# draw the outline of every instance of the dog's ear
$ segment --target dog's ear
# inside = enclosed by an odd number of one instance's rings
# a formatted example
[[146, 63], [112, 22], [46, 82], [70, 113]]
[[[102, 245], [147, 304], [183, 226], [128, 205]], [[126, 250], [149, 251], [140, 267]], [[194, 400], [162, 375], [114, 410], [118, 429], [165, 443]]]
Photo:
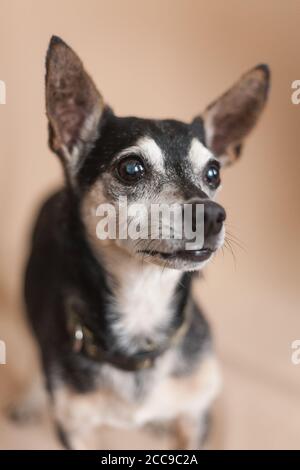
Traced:
[[49, 121], [49, 147], [64, 160], [65, 165], [74, 172], [80, 164], [80, 160], [97, 139], [100, 119], [104, 108], [103, 100], [92, 80], [85, 70], [80, 59], [68, 45], [58, 37], [53, 36], [50, 42], [46, 60], [46, 110]]
[[253, 128], [265, 105], [268, 93], [270, 78], [270, 74], [268, 66], [264, 65], [258, 65], [240, 78], [240, 79], [233, 87], [207, 107], [201, 117], [204, 124], [206, 146], [220, 159], [221, 164], [229, 164], [236, 160], [240, 155], [244, 139]]

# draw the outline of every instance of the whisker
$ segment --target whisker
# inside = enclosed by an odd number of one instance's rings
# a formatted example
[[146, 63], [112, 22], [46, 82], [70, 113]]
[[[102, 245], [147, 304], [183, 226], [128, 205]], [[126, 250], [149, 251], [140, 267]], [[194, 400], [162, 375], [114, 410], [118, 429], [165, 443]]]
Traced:
[[236, 257], [232, 246], [231, 243], [231, 241], [227, 238], [226, 237], [224, 244], [225, 248], [227, 248], [231, 254], [233, 258], [234, 262], [235, 269], [236, 269], [237, 263]]

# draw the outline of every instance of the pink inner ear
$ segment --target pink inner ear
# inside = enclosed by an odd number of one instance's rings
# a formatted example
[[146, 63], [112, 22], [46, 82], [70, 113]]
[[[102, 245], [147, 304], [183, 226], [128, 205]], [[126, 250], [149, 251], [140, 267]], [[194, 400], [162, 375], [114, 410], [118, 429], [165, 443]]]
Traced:
[[235, 158], [240, 154], [241, 144], [243, 140], [251, 131], [255, 125], [266, 102], [267, 95], [269, 84], [269, 75], [266, 71], [265, 66], [258, 66], [246, 74], [229, 90], [206, 109], [203, 116], [208, 143], [212, 151], [219, 156], [229, 154]]
[[64, 145], [71, 151], [73, 146], [76, 142], [80, 135], [80, 130], [84, 124], [86, 117], [83, 109], [76, 107], [75, 104], [71, 104], [65, 105], [63, 102], [60, 106], [58, 103], [56, 110], [56, 119], [55, 119], [61, 142]]
[[[64, 42], [55, 40], [50, 46], [47, 57], [46, 92], [46, 100], [47, 112], [53, 131], [53, 138], [51, 144], [52, 148], [57, 151], [60, 148], [67, 148], [70, 153], [76, 144], [84, 144], [84, 140], [92, 139], [95, 132], [95, 127], [103, 109], [103, 101], [93, 82], [84, 69], [83, 65], [78, 56]], [[87, 120], [91, 116], [91, 120], [90, 127], [86, 126]]]

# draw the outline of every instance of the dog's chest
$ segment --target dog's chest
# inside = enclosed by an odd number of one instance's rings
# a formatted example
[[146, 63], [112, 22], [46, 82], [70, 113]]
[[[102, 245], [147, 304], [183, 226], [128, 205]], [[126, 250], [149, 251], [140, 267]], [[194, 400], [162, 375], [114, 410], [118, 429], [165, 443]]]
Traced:
[[140, 272], [126, 272], [119, 274], [121, 278], [118, 289], [114, 291], [114, 301], [111, 307], [111, 327], [113, 335], [121, 349], [128, 353], [134, 352], [134, 350], [142, 348], [144, 340], [150, 340], [155, 342], [163, 340], [163, 332], [167, 330], [174, 313], [174, 307], [172, 303], [175, 289], [179, 276], [177, 272], [169, 272], [165, 275], [159, 270], [146, 269]]
[[192, 373], [179, 377], [171, 376], [167, 373], [172, 362], [180, 358], [170, 355], [165, 357], [155, 372], [143, 381], [143, 388], [139, 390], [139, 384], [133, 374], [119, 371], [108, 366], [104, 373], [108, 376], [107, 384], [103, 383], [99, 389], [90, 393], [80, 394], [72, 391], [64, 386], [59, 387], [55, 393], [54, 407], [57, 419], [66, 429], [87, 431], [94, 427], [103, 426], [109, 426], [121, 428], [130, 428], [141, 427], [147, 424], [161, 422], [167, 422], [183, 414], [194, 416], [204, 411], [208, 408], [218, 392], [220, 381], [217, 363], [214, 357], [209, 353], [202, 360]]
[[[178, 342], [156, 360], [153, 368], [135, 373], [123, 371], [107, 364], [102, 365], [99, 371], [99, 379], [93, 392], [80, 394], [65, 386], [58, 387], [55, 392], [55, 415], [64, 428], [83, 431], [98, 426], [109, 426], [123, 428], [141, 427], [149, 423], [167, 422], [181, 415], [189, 415], [193, 416], [207, 409], [217, 392], [219, 380], [215, 359], [208, 353], [202, 356], [198, 354], [196, 359], [192, 360], [189, 354], [185, 353]], [[126, 354], [134, 354], [143, 346], [141, 342], [148, 338], [161, 345], [169, 336], [172, 322], [177, 311], [178, 297], [176, 293], [176, 286], [181, 275], [174, 271], [162, 272], [151, 267], [138, 271], [121, 264], [118, 268], [117, 287], [114, 291], [114, 297], [108, 314], [113, 334], [114, 343]], [[188, 301], [183, 311], [179, 310], [185, 317], [191, 305]], [[201, 350], [201, 335], [196, 333]]]

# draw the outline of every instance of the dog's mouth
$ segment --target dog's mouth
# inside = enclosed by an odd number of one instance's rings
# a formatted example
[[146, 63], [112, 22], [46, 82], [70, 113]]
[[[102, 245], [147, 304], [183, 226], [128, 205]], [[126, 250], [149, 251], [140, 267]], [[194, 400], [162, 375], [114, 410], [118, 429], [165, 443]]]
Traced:
[[194, 262], [202, 262], [207, 260], [214, 252], [214, 250], [207, 248], [203, 248], [199, 250], [180, 250], [169, 253], [170, 252], [163, 252], [152, 250], [140, 250], [139, 253], [143, 254], [148, 256], [159, 257], [164, 260], [178, 260]]

